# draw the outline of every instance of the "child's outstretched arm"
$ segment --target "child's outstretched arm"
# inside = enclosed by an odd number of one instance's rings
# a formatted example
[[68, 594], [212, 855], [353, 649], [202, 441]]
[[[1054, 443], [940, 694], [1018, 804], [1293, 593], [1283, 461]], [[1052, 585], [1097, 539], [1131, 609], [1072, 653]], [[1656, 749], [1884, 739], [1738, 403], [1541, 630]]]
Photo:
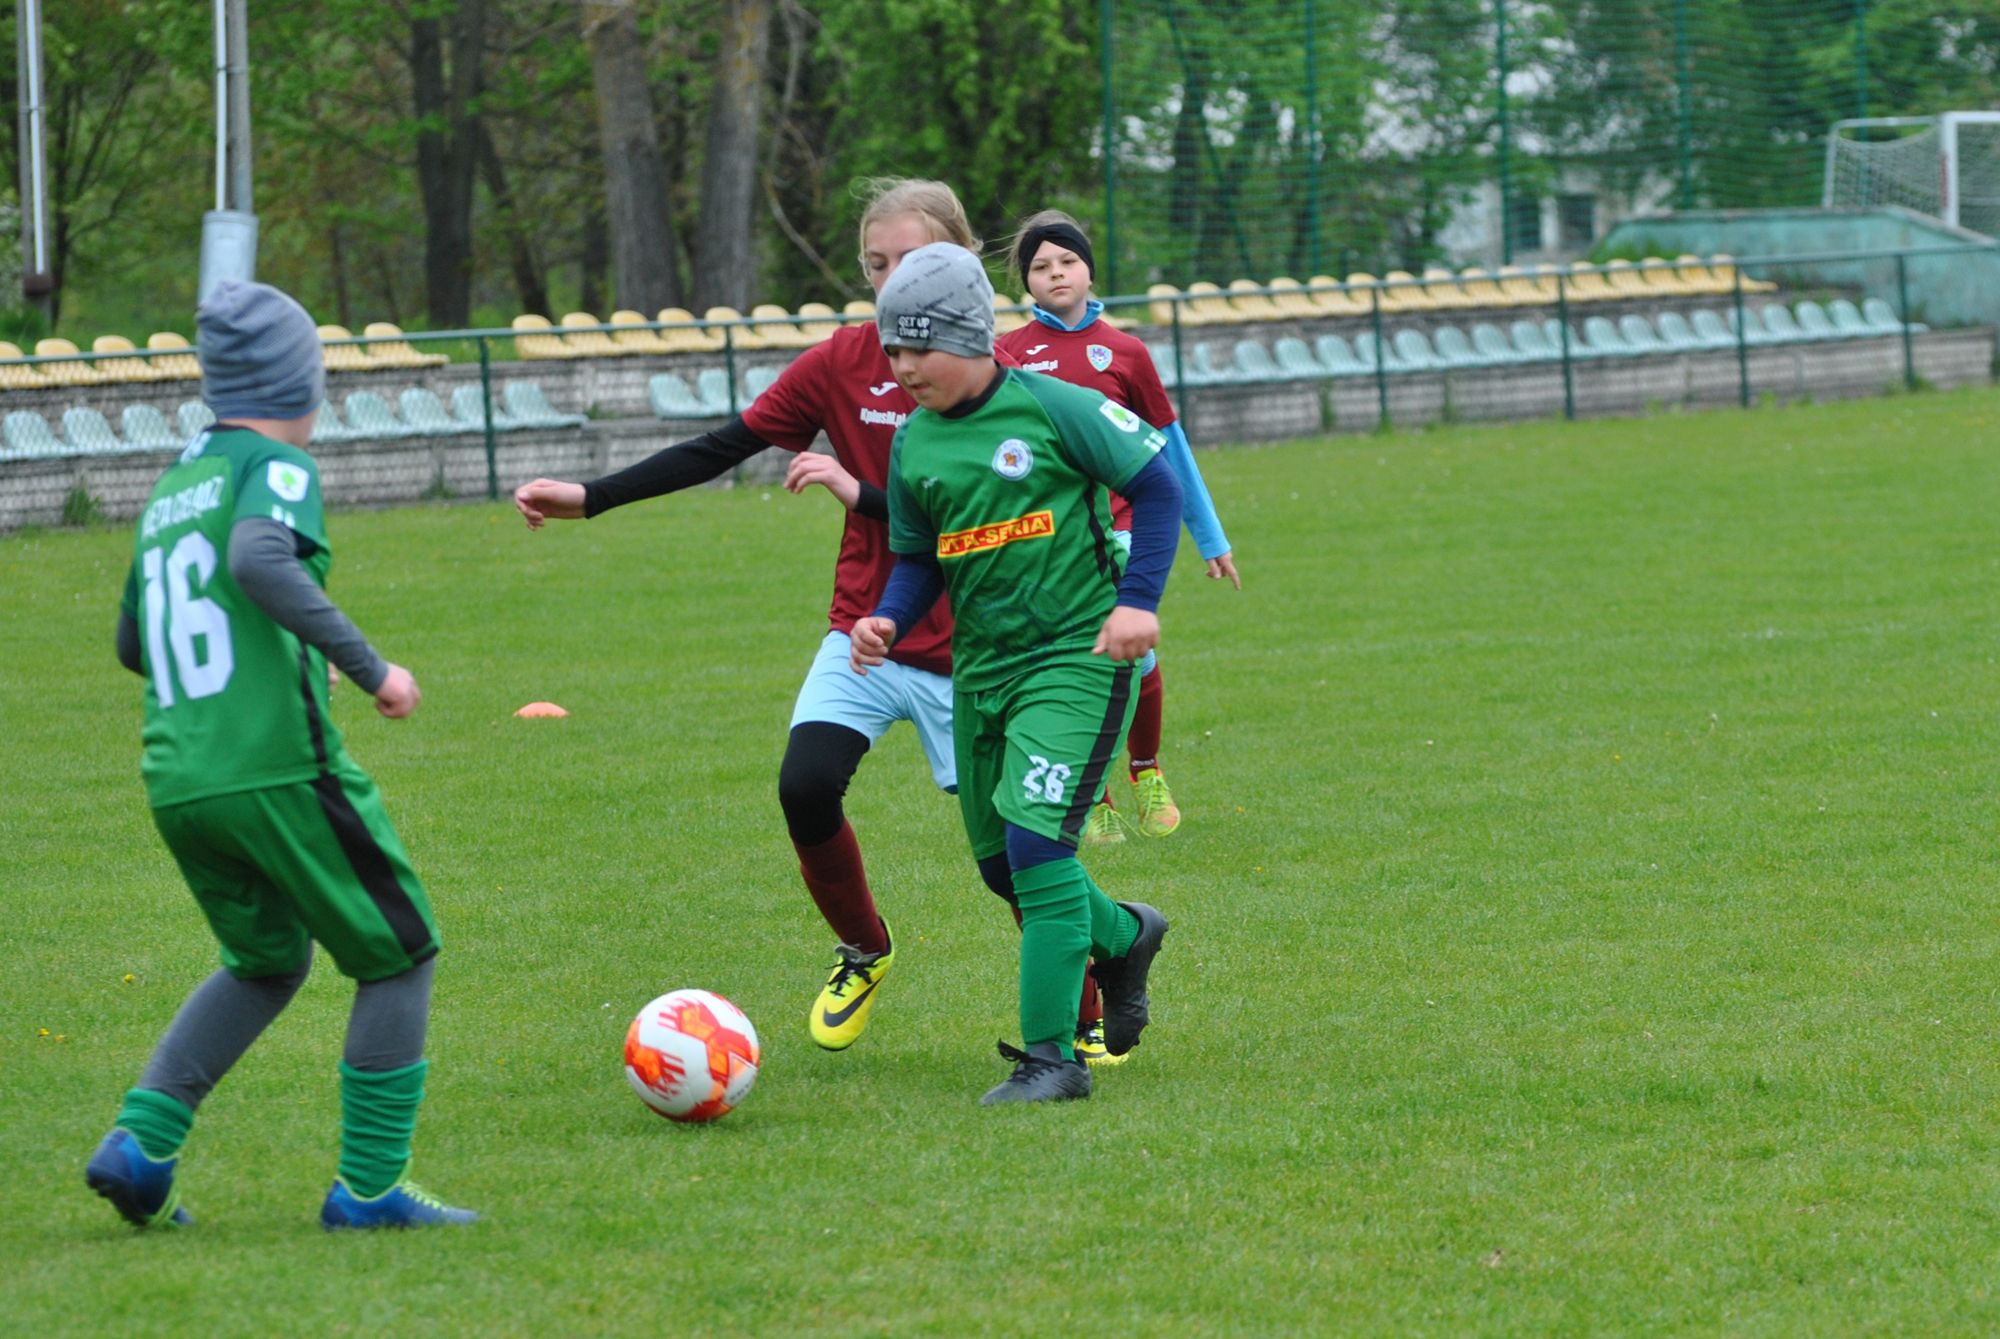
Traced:
[[823, 486], [850, 511], [886, 523], [888, 519], [887, 491], [854, 476], [834, 456], [807, 451], [797, 454], [788, 469], [783, 486], [796, 495], [815, 483]]
[[874, 613], [857, 621], [851, 631], [850, 665], [857, 674], [865, 675], [868, 667], [881, 665], [896, 639], [925, 616], [945, 590], [944, 576], [936, 558], [923, 555], [899, 554]]
[[1206, 565], [1210, 579], [1228, 578], [1236, 589], [1241, 589], [1241, 582], [1234, 565], [1232, 547], [1223, 529], [1182, 425], [1176, 420], [1162, 430], [1167, 441], [1163, 451], [1183, 491], [1182, 517]]

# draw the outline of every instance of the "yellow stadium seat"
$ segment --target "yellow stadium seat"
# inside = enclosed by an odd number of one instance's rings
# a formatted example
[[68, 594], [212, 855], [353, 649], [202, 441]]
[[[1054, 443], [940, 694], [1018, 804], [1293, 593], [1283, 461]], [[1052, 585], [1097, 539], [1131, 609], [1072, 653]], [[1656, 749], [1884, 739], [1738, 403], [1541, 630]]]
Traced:
[[1569, 301], [1597, 301], [1615, 299], [1621, 296], [1618, 290], [1613, 288], [1601, 269], [1585, 261], [1577, 261], [1569, 266], [1566, 279], [1566, 296]]
[[763, 339], [768, 348], [801, 348], [812, 342], [805, 339], [790, 312], [778, 305], [766, 303], [753, 306], [749, 317], [764, 323], [753, 328]]
[[1423, 274], [1425, 293], [1439, 309], [1461, 309], [1474, 305], [1467, 297], [1457, 275], [1447, 270], [1439, 268], [1427, 268]]
[[560, 324], [565, 331], [563, 341], [572, 356], [594, 357], [623, 355], [629, 351], [613, 342], [606, 332], [589, 328], [604, 324], [593, 314], [586, 312], [571, 312], [563, 315]]
[[722, 350], [723, 339], [720, 331], [696, 326], [694, 316], [686, 309], [672, 307], [659, 310], [656, 316], [657, 322], [667, 327], [658, 333], [674, 352], [709, 352]]
[[1306, 294], [1298, 281], [1285, 276], [1271, 278], [1269, 285], [1273, 292], [1270, 300], [1284, 319], [1316, 319], [1320, 314], [1311, 297]]
[[1504, 292], [1495, 278], [1482, 268], [1470, 267], [1461, 272], [1459, 279], [1460, 289], [1466, 300], [1466, 305], [1473, 308], [1502, 307], [1514, 305], [1514, 299]]
[[1557, 296], [1556, 282], [1550, 274], [1538, 268], [1532, 271], [1513, 265], [1504, 265], [1497, 271], [1499, 288], [1513, 305], [1541, 305], [1555, 303]]
[[1238, 319], [1244, 321], [1267, 321], [1284, 319], [1284, 314], [1274, 301], [1272, 297], [1260, 291], [1265, 286], [1247, 278], [1230, 281], [1231, 306]]
[[373, 366], [361, 346], [352, 344], [330, 344], [326, 341], [351, 339], [353, 334], [345, 327], [334, 323], [318, 326], [318, 333], [321, 340], [324, 366], [328, 372], [364, 371]]
[[361, 347], [369, 360], [377, 366], [401, 368], [420, 368], [441, 366], [449, 363], [450, 359], [445, 355], [420, 353], [408, 340], [400, 338], [405, 334], [398, 325], [386, 322], [373, 322], [365, 327], [364, 334], [377, 341]]
[[1170, 284], [1156, 283], [1147, 288], [1147, 296], [1152, 299], [1148, 309], [1153, 323], [1167, 327], [1175, 322], [1175, 300], [1181, 296], [1179, 289]]
[[839, 328], [835, 311], [825, 303], [809, 302], [801, 305], [798, 311], [799, 323], [803, 344], [815, 344], [831, 337]]
[[1315, 275], [1308, 282], [1309, 290], [1307, 296], [1320, 316], [1340, 317], [1365, 315], [1370, 309], [1366, 296], [1353, 293], [1338, 280], [1328, 275]]
[[[82, 361], [39, 364], [40, 370], [54, 384], [82, 386], [102, 384], [110, 380]], [[59, 357], [79, 355], [80, 351], [74, 343], [64, 338], [51, 337], [38, 340], [35, 351], [37, 357]]]
[[1234, 323], [1243, 319], [1219, 287], [1212, 283], [1198, 280], [1188, 286], [1187, 295], [1192, 300], [1183, 305], [1181, 317], [1183, 324], [1217, 324]]
[[1388, 271], [1383, 277], [1385, 284], [1402, 285], [1395, 287], [1385, 287], [1382, 291], [1382, 310], [1399, 312], [1436, 310], [1437, 304], [1408, 271]]
[[1675, 261], [1656, 259], [1646, 261], [1638, 268], [1654, 296], [1689, 296], [1701, 293], [1703, 289], [1681, 273], [1684, 262], [1699, 259], [1691, 256], [1683, 256]]
[[1622, 296], [1630, 298], [1649, 298], [1657, 296], [1657, 292], [1647, 283], [1644, 276], [1631, 262], [1623, 260], [1611, 260], [1603, 268], [1607, 282]]
[[614, 330], [609, 337], [622, 351], [636, 355], [664, 354], [672, 351], [666, 341], [656, 332], [644, 328], [648, 323], [647, 318], [640, 312], [629, 310], [617, 310], [610, 316], [610, 324], [616, 327], [632, 327], [636, 328]]
[[[1709, 258], [1707, 267], [1717, 286], [1716, 292], [1734, 292], [1738, 276], [1738, 269], [1729, 253], [1717, 253]], [[1744, 293], [1762, 293], [1775, 291], [1779, 286], [1775, 283], [1756, 279], [1746, 274], [1741, 274], [1741, 288]]]
[[49, 379], [32, 365], [7, 361], [20, 359], [26, 356], [19, 347], [10, 342], [0, 341], [0, 388], [11, 389], [39, 389], [50, 385]]
[[[161, 379], [145, 358], [119, 358], [100, 362], [95, 365], [100, 373], [110, 380], [128, 382], [148, 382]], [[104, 354], [137, 352], [130, 339], [116, 335], [103, 335], [93, 340], [93, 352]]]
[[155, 355], [148, 360], [165, 379], [200, 380], [201, 374], [200, 367], [185, 338], [174, 332], [156, 332], [148, 336], [147, 349]]
[[573, 358], [576, 354], [560, 336], [554, 334], [548, 318], [534, 314], [523, 314], [514, 318], [511, 324], [516, 333], [514, 341], [517, 357], [523, 360], [556, 360]]
[[843, 315], [854, 319], [849, 322], [864, 321], [873, 322], [876, 315], [876, 309], [872, 301], [862, 300], [854, 300], [844, 304]]
[[[726, 338], [727, 347], [742, 350], [766, 348], [766, 341], [757, 327], [735, 325], [725, 327], [711, 327], [711, 334]], [[737, 322], [745, 319], [737, 309], [724, 305], [710, 307], [704, 314], [704, 320], [710, 322]]]

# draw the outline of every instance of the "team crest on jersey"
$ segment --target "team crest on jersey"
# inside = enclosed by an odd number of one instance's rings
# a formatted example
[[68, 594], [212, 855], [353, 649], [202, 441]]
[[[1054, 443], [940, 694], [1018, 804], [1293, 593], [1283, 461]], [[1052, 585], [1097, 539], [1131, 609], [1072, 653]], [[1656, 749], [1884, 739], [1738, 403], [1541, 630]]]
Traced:
[[1102, 372], [1109, 368], [1113, 360], [1112, 350], [1107, 346], [1100, 344], [1089, 344], [1086, 350], [1087, 357], [1090, 364], [1096, 371]]
[[1130, 410], [1114, 401], [1106, 399], [1100, 407], [1100, 412], [1115, 426], [1125, 433], [1136, 433], [1146, 426], [1140, 418]]
[[275, 460], [270, 462], [267, 471], [267, 481], [273, 493], [286, 501], [299, 502], [305, 498], [310, 485], [310, 476], [302, 469], [285, 461]]
[[1034, 461], [1032, 450], [1026, 442], [1017, 438], [1011, 438], [1002, 442], [996, 450], [992, 462], [992, 467], [997, 474], [1009, 480], [1018, 480], [1025, 477], [1033, 469]]

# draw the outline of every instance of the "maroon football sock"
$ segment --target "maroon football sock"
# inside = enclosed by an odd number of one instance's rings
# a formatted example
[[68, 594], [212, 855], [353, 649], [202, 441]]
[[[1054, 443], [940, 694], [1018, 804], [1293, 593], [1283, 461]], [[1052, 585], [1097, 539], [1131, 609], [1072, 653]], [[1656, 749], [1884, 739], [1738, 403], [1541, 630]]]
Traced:
[[1152, 671], [1142, 678], [1139, 685], [1138, 700], [1132, 724], [1128, 732], [1128, 746], [1131, 774], [1135, 778], [1140, 771], [1157, 766], [1162, 733], [1163, 691], [1160, 668], [1156, 662]]
[[812, 847], [795, 844], [804, 881], [820, 912], [841, 941], [869, 954], [884, 952], [889, 948], [888, 936], [877, 911], [865, 873], [857, 839], [851, 825], [845, 819], [833, 837]]
[[1103, 1006], [1095, 977], [1086, 969], [1080, 998], [1078, 1019], [1080, 1029], [1101, 1020], [1103, 1016]]

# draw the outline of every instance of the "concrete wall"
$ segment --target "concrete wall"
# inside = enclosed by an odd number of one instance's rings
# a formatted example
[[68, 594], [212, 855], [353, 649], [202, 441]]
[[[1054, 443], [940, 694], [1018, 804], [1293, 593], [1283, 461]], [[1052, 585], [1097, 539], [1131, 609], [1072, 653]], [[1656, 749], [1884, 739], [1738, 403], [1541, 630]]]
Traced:
[[[1613, 228], [1600, 245], [1615, 254], [1727, 254], [1744, 259], [1762, 256], [1982, 245], [1991, 248], [1982, 254], [1908, 258], [1906, 267], [1911, 319], [1937, 326], [1983, 325], [2000, 321], [2000, 245], [1990, 238], [1898, 207], [1873, 209], [1782, 209], [1731, 211], [1696, 211], [1630, 219]], [[1744, 266], [1747, 273], [1774, 280], [1791, 290], [1840, 289], [1882, 299], [1901, 311], [1895, 259]]]

